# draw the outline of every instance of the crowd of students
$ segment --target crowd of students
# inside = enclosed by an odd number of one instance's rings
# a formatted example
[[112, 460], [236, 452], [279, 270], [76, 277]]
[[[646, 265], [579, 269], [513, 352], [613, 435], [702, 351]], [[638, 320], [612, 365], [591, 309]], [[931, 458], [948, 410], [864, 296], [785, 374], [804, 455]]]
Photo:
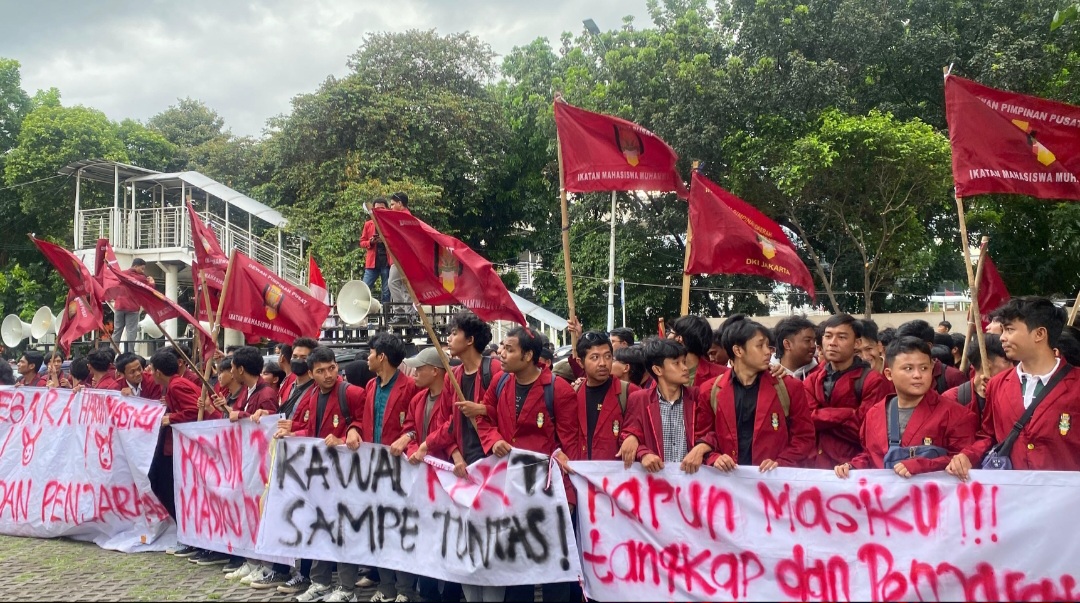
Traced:
[[[266, 363], [255, 347], [236, 348], [217, 362], [213, 395], [202, 395], [201, 379], [172, 348], [161, 349], [147, 363], [140, 356], [99, 350], [72, 363], [69, 374], [63, 374], [61, 357], [27, 352], [19, 361], [20, 385], [105, 388], [165, 402], [167, 410], [150, 477], [155, 492], [174, 517], [170, 425], [202, 417], [257, 421], [280, 414], [275, 437], [317, 437], [328, 446], [358, 447], [361, 442], [382, 443], [415, 465], [430, 455], [451, 463], [457, 476], [465, 476], [469, 465], [489, 455], [506, 456], [513, 447], [553, 456], [567, 474], [574, 460], [606, 460], [655, 472], [672, 463], [687, 473], [751, 466], [764, 473], [779, 467], [823, 468], [844, 479], [862, 469], [889, 469], [903, 477], [940, 470], [965, 481], [982, 462], [1030, 470], [1080, 470], [1080, 434], [1071, 430], [1071, 417], [1080, 410], [1080, 375], [1071, 368], [1080, 361], [1078, 330], [1066, 325], [1065, 311], [1044, 298], [1014, 298], [995, 312], [995, 334], [986, 335], [986, 367], [977, 345], [969, 345], [970, 372], [958, 370], [965, 342], [918, 319], [887, 330], [846, 314], [832, 315], [816, 325], [804, 317], [786, 317], [772, 329], [736, 314], [714, 331], [703, 317], [683, 316], [673, 322], [666, 337], [637, 342], [628, 328], [602, 332], [580, 330], [573, 357], [553, 364], [550, 344], [542, 334], [525, 327], [514, 328], [491, 352], [491, 327], [467, 311], [455, 316], [445, 348], [454, 361], [450, 376], [434, 347], [407, 358], [404, 341], [386, 332], [371, 338], [368, 359], [339, 370], [334, 351], [306, 337], [281, 346], [279, 363]], [[226, 579], [295, 595], [298, 601], [356, 601], [358, 588], [379, 586], [371, 601], [481, 601], [532, 600], [534, 587], [451, 584], [401, 571], [306, 559], [291, 567], [182, 547], [170, 553], [203, 565], [221, 565]], [[581, 600], [577, 583], [542, 584], [543, 600]], [[452, 380], [459, 384], [465, 400], [458, 399]], [[577, 503], [568, 481], [568, 502]]]

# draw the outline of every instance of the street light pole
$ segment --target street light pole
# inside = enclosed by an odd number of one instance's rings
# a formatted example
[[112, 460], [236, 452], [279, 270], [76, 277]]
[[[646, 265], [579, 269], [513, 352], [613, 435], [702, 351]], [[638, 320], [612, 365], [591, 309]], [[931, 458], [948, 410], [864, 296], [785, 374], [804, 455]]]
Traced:
[[[609, 332], [614, 328], [615, 320], [614, 294], [615, 286], [614, 282], [615, 270], [615, 237], [617, 204], [616, 191], [611, 191], [610, 231], [609, 252], [608, 291], [608, 302], [606, 328]], [[595, 38], [602, 48], [606, 48], [600, 36], [600, 29], [593, 20], [590, 18], [583, 20], [583, 24], [588, 33]]]

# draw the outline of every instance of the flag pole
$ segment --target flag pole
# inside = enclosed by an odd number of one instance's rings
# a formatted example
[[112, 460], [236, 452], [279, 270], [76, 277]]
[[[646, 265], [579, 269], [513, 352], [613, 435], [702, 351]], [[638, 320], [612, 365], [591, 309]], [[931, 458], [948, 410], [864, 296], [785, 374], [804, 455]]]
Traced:
[[[680, 307], [680, 315], [684, 316], [689, 314], [689, 300], [691, 277], [686, 271], [689, 265], [693, 236], [692, 226], [690, 218], [689, 202], [688, 198], [688, 213], [686, 237], [685, 236], [684, 262], [682, 278], [681, 300]], [[695, 160], [692, 165], [692, 174], [698, 170], [700, 162]]]
[[1079, 312], [1080, 312], [1080, 293], [1078, 293], [1076, 300], [1070, 312], [1068, 320], [1066, 324], [1070, 326], [1075, 323]]
[[[572, 276], [572, 265], [570, 253], [570, 232], [567, 193], [565, 185], [565, 172], [561, 142], [558, 132], [556, 130], [561, 212], [561, 236], [564, 259], [564, 268], [568, 310], [570, 322], [576, 321], [576, 315]], [[571, 345], [572, 355], [576, 357], [578, 335], [576, 330], [571, 330]], [[557, 97], [555, 102], [561, 102], [561, 97]]]
[[[216, 341], [220, 330], [220, 318], [222, 314], [225, 303], [227, 290], [228, 290], [235, 263], [236, 254], [237, 250], [234, 248], [230, 253], [229, 262], [223, 282], [221, 295], [218, 306], [214, 316], [218, 320], [212, 322], [213, 329], [211, 332], [214, 341]], [[208, 307], [208, 318], [212, 318], [209, 313]]]
[[[977, 295], [978, 289], [976, 277], [970, 261], [969, 243], [963, 199], [960, 195], [955, 195], [958, 213], [963, 262], [966, 269], [969, 285], [971, 314], [973, 318], [972, 322], [975, 329], [976, 338], [979, 346], [981, 363], [981, 370], [985, 376], [989, 376], [988, 359], [985, 340], [981, 322], [981, 312], [979, 308]], [[980, 265], [983, 259], [980, 257]]]
[[[975, 324], [976, 320], [972, 320], [974, 313], [969, 305], [968, 314], [968, 323], [966, 326], [966, 335], [962, 358], [960, 363], [959, 370], [966, 373], [969, 365], [968, 358], [968, 351], [974, 334]], [[983, 275], [985, 264], [983, 260], [987, 251], [989, 236], [983, 236], [980, 243], [980, 252], [975, 275], [976, 288], [972, 291], [971, 296], [977, 298]], [[981, 326], [981, 315], [976, 318]]]
[[[230, 252], [229, 262], [223, 282], [221, 294], [216, 312], [212, 312], [208, 290], [205, 278], [201, 279], [203, 286], [203, 294], [206, 300], [208, 318], [211, 324], [211, 337], [216, 343], [220, 329], [220, 323], [219, 319], [223, 310], [226, 294], [235, 263], [236, 248]], [[205, 369], [198, 375], [205, 386], [201, 396], [208, 399], [212, 395], [213, 389], [209, 382], [209, 376], [212, 370], [213, 358], [205, 359]], [[204, 413], [203, 406], [201, 403], [196, 421], [201, 421]], [[195, 319], [199, 320], [196, 314]]]
[[[442, 364], [457, 397], [458, 401], [463, 402], [467, 401], [458, 381], [453, 378], [449, 359], [434, 330], [432, 322], [420, 302], [410, 281], [402, 272], [402, 279], [405, 283], [408, 291], [430, 340], [432, 341], [439, 355]], [[364, 207], [372, 217], [373, 223], [380, 238], [383, 242], [390, 260], [400, 267], [390, 247], [389, 241], [383, 235], [378, 220], [375, 220], [371, 209], [365, 202]], [[475, 427], [476, 423], [475, 418], [470, 418]]]

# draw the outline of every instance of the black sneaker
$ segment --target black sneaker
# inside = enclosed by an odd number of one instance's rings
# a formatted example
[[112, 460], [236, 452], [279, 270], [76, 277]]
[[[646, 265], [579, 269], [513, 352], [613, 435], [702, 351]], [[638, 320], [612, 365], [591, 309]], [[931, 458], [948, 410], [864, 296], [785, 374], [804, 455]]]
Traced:
[[277, 587], [277, 592], [287, 594], [295, 594], [304, 592], [310, 587], [311, 583], [310, 579], [296, 572], [288, 581], [282, 584]]
[[192, 563], [197, 563], [202, 560], [210, 556], [212, 553], [211, 551], [204, 549], [196, 549], [196, 553], [188, 557], [188, 561]]
[[173, 556], [183, 558], [189, 558], [199, 553], [200, 549], [186, 545], [182, 545], [173, 552]]
[[229, 562], [225, 564], [222, 568], [222, 573], [230, 573], [235, 571], [241, 568], [247, 561], [243, 558], [230, 558]]
[[230, 556], [228, 555], [216, 552], [208, 552], [210, 553], [206, 556], [194, 561], [198, 566], [210, 566], [227, 564], [230, 560]]
[[277, 587], [285, 584], [287, 580], [287, 575], [277, 572], [271, 570], [266, 572], [259, 578], [251, 582], [250, 586], [255, 589], [268, 589]]

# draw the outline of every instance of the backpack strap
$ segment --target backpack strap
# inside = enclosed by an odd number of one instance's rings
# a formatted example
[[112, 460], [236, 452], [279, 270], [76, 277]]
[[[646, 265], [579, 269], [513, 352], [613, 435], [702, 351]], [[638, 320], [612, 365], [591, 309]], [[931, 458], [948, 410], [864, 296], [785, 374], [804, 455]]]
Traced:
[[856, 380], [854, 384], [854, 392], [857, 404], [861, 405], [863, 397], [863, 386], [868, 373], [873, 368], [869, 367], [864, 367], [860, 375]]
[[485, 394], [490, 385], [493, 377], [492, 372], [492, 358], [489, 356], [482, 357], [480, 369], [481, 371], [481, 383]]
[[504, 372], [500, 377], [500, 379], [496, 385], [496, 396], [497, 398], [501, 397], [503, 391], [510, 378], [510, 373]]
[[[785, 382], [783, 376], [776, 378], [775, 387], [783, 412], [785, 418], [789, 417], [790, 409], [790, 396]], [[715, 411], [715, 395], [714, 397], [714, 413]]]
[[895, 395], [887, 400], [887, 423], [889, 443], [889, 448], [895, 448], [900, 447], [901, 440], [898, 399]]
[[627, 403], [629, 387], [629, 383], [625, 381], [620, 380], [621, 390], [618, 397], [621, 409], [625, 415]]
[[943, 393], [949, 389], [946, 377], [946, 368], [942, 363], [941, 367], [942, 367], [941, 373], [937, 377], [936, 389], [939, 394]]
[[[972, 400], [973, 392], [971, 385], [971, 381], [966, 381], [957, 387], [957, 392], [958, 402], [965, 407], [969, 406]], [[980, 406], [980, 415], [982, 410]]]
[[551, 418], [555, 419], [554, 403], [555, 393], [555, 377], [553, 376], [551, 381], [544, 386], [544, 399], [547, 410]]
[[710, 400], [713, 413], [716, 414], [718, 405], [718, 397], [721, 387], [721, 381], [723, 376], [719, 376], [714, 379], [714, 382], [710, 392]]
[[345, 423], [349, 423], [352, 419], [346, 399], [348, 388], [352, 385], [343, 379], [339, 386], [337, 394], [340, 411]]

